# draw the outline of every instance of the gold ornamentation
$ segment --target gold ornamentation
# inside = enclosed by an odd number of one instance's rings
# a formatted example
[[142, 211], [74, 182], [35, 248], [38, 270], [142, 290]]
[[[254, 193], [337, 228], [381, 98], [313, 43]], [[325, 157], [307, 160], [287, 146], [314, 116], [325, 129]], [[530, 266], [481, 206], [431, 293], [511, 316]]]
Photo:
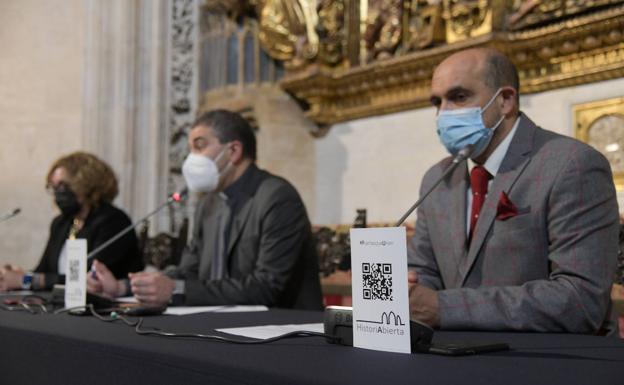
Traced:
[[369, 0], [368, 9], [363, 39], [365, 43], [366, 55], [366, 62], [370, 62], [374, 59], [378, 59], [382, 60], [391, 57], [401, 41], [401, 26], [403, 6], [401, 0]]
[[317, 22], [316, 0], [265, 0], [260, 9], [260, 26], [259, 39], [263, 47], [273, 58], [284, 61], [291, 68], [298, 68], [305, 64], [306, 60], [312, 59], [317, 55], [319, 40], [315, 30]]
[[593, 146], [607, 158], [611, 166], [614, 177], [614, 181], [618, 190], [624, 190], [624, 98], [615, 98], [600, 101], [582, 104], [574, 106], [574, 125], [577, 138]]
[[404, 51], [413, 51], [422, 49], [445, 42], [444, 21], [442, 17], [442, 2], [429, 2], [432, 0], [413, 0], [410, 4], [404, 40]]
[[444, 0], [444, 9], [445, 7], [444, 17], [446, 21], [447, 41], [451, 43], [491, 32], [491, 28], [492, 8], [488, 7], [489, 0]]
[[554, 22], [559, 19], [573, 16], [594, 8], [624, 3], [624, 0], [514, 0], [508, 18], [509, 28], [513, 30], [517, 30], [542, 24]]
[[[518, 68], [521, 81], [521, 92], [525, 94], [610, 79], [624, 76], [624, 0], [305, 0], [251, 0], [259, 20], [261, 45], [274, 57], [284, 61], [287, 73], [280, 82], [281, 87], [301, 102], [307, 116], [321, 125], [420, 107], [428, 105], [430, 78], [434, 67], [449, 54], [470, 47], [491, 46], [508, 55]], [[314, 25], [315, 40], [310, 31], [310, 25]]]
[[317, 8], [318, 12], [318, 20], [317, 31], [320, 41], [320, 49], [319, 58], [322, 63], [332, 66], [341, 63], [345, 56], [344, 48], [346, 35], [344, 31], [345, 19], [345, 6], [344, 1], [338, 0], [320, 0]]
[[496, 48], [508, 55], [518, 67], [521, 79], [521, 90], [523, 94], [537, 92], [615, 78], [624, 76], [624, 6], [616, 6], [596, 12], [536, 28], [519, 31], [491, 33], [445, 45], [409, 53], [383, 61], [374, 61], [365, 66], [344, 71], [318, 70], [304, 74], [290, 73], [281, 82], [282, 87], [298, 99], [306, 101], [308, 107], [306, 115], [315, 122], [326, 125], [342, 121], [411, 109], [429, 105], [429, 91], [431, 74], [436, 65], [449, 54], [468, 47], [489, 46]]
[[72, 240], [76, 239], [76, 237], [78, 233], [82, 228], [84, 224], [84, 221], [78, 218], [74, 218], [68, 234], [68, 239]]

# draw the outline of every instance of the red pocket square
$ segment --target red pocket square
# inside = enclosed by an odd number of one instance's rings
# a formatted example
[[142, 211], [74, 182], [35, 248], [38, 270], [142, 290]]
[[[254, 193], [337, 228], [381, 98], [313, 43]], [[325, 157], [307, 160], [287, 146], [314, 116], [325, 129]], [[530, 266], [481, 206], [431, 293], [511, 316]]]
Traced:
[[508, 196], [505, 192], [501, 192], [501, 193], [497, 208], [496, 217], [497, 220], [505, 220], [513, 217], [518, 214], [518, 210], [514, 203], [510, 200]]

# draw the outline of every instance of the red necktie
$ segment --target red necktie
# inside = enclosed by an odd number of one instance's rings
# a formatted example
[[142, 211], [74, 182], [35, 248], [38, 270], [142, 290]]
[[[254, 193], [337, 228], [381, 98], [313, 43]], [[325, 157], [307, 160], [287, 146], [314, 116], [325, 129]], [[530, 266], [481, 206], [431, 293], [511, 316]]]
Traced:
[[474, 232], [479, 215], [487, 194], [488, 186], [488, 182], [491, 176], [485, 168], [481, 166], [475, 166], [472, 170], [470, 175], [472, 192], [472, 204], [470, 222], [469, 241], [471, 240]]

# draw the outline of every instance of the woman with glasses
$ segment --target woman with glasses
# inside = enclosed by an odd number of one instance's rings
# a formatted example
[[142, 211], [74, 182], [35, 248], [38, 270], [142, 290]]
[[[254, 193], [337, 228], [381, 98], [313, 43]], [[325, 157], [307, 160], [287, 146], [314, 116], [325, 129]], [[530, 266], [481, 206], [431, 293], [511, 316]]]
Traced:
[[[57, 159], [50, 168], [46, 180], [46, 188], [52, 196], [61, 214], [53, 219], [50, 229], [50, 235], [42, 257], [36, 268], [31, 272], [26, 272], [20, 267], [8, 265], [0, 269], [0, 291], [19, 289], [50, 289], [54, 284], [63, 283], [67, 269], [66, 240], [71, 239], [83, 238], [87, 240], [87, 250], [91, 251], [111, 238], [131, 223], [130, 218], [121, 210], [113, 206], [112, 202], [119, 192], [117, 180], [111, 168], [92, 154], [81, 152], [76, 152]], [[135, 232], [131, 231], [100, 252], [96, 257], [99, 262], [105, 264], [118, 279], [125, 278], [129, 272], [141, 271], [143, 265]], [[88, 260], [89, 268], [92, 261]]]

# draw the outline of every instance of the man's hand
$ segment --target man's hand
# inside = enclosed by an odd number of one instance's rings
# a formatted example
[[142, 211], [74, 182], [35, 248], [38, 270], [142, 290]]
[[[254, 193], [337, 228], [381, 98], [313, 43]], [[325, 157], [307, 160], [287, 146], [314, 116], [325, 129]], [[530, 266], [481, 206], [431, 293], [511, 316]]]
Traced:
[[415, 271], [408, 271], [409, 302], [410, 308], [410, 318], [427, 324], [433, 327], [440, 327], [439, 306], [437, 292], [418, 283], [418, 279]]
[[139, 302], [148, 306], [153, 306], [158, 307], [166, 305], [171, 298], [175, 285], [175, 281], [161, 273], [157, 272], [142, 272], [138, 273], [131, 273], [129, 274], [132, 293]]
[[5, 292], [9, 290], [21, 289], [24, 275], [24, 271], [20, 267], [13, 265], [8, 265], [8, 264], [0, 268], [0, 292]]
[[[87, 290], [92, 293], [99, 294], [112, 298], [123, 296], [125, 293], [125, 285], [120, 281], [116, 280], [116, 279], [108, 268], [97, 260], [93, 260], [92, 267], [87, 276]], [[95, 277], [93, 276], [93, 272], [95, 273]]]
[[411, 292], [412, 288], [416, 285], [418, 284], [418, 277], [416, 271], [412, 269], [408, 270], [408, 292]]

